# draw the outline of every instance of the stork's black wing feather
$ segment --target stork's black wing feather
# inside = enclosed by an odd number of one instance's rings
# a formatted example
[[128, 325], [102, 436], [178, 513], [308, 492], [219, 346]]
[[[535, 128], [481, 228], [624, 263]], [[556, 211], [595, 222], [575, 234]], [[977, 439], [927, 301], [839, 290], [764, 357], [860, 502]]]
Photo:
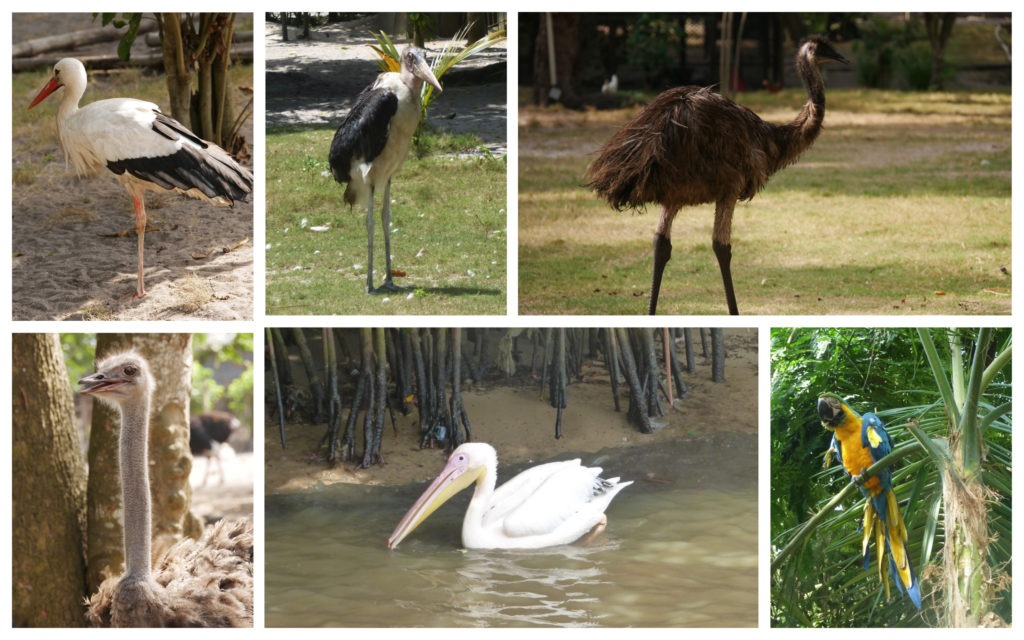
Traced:
[[335, 180], [340, 183], [347, 183], [350, 179], [350, 172], [353, 160], [371, 161], [378, 156], [385, 147], [390, 123], [398, 108], [398, 99], [395, 93], [385, 88], [368, 88], [358, 96], [356, 104], [348, 113], [336, 132], [330, 150], [329, 161]]
[[192, 144], [182, 144], [174, 154], [161, 156], [125, 158], [109, 161], [106, 167], [119, 176], [126, 172], [135, 177], [152, 183], [164, 189], [184, 191], [197, 190], [210, 199], [221, 198], [230, 203], [237, 201], [247, 201], [252, 190], [254, 178], [251, 172], [240, 165], [221, 148], [200, 138], [174, 119], [158, 111], [154, 111], [153, 131], [171, 141], [186, 140]]

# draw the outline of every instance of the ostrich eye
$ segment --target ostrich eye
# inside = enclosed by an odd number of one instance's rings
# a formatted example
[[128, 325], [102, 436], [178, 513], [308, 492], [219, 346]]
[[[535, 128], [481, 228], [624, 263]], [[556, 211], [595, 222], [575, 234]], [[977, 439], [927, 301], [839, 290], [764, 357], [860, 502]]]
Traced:
[[138, 368], [134, 365], [129, 365], [124, 368], [124, 373], [129, 376], [135, 376], [138, 372]]

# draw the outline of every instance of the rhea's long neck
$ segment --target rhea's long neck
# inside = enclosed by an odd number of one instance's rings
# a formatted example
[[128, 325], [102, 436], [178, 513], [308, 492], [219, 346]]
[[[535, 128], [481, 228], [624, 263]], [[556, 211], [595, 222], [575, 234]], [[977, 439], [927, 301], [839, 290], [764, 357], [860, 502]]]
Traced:
[[798, 126], [801, 135], [807, 146], [815, 139], [820, 132], [825, 114], [825, 100], [824, 83], [819, 67], [805, 55], [800, 55], [796, 62], [797, 71], [803, 82], [807, 92], [807, 102], [793, 123]]
[[149, 397], [139, 401], [125, 404], [121, 407], [122, 419], [120, 438], [120, 465], [124, 518], [123, 534], [126, 571], [125, 575], [140, 578], [149, 578], [151, 569], [151, 505], [148, 470]]
[[825, 104], [824, 83], [819, 69], [816, 64], [805, 55], [798, 55], [796, 62], [797, 70], [806, 88], [808, 97], [805, 104], [795, 119], [784, 125], [772, 126], [778, 151], [770, 171], [772, 173], [794, 162], [802, 152], [811, 146], [820, 133], [825, 113]]

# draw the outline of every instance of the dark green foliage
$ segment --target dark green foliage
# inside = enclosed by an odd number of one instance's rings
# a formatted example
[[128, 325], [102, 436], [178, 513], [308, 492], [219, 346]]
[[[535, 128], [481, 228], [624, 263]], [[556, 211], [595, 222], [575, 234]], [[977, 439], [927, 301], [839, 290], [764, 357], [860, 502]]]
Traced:
[[673, 17], [662, 14], [641, 14], [630, 26], [627, 38], [628, 59], [631, 64], [643, 70], [648, 83], [655, 87], [673, 84], [672, 79], [680, 68], [684, 66], [685, 34], [678, 17]]
[[[830, 437], [815, 413], [817, 395], [835, 391], [857, 412], [873, 411], [884, 419], [897, 449], [915, 447], [894, 468], [894, 485], [908, 529], [911, 560], [921, 581], [926, 606], [920, 615], [896, 593], [887, 601], [875, 568], [862, 569], [860, 524], [864, 499], [856, 491], [829, 511], [792, 554], [772, 568], [772, 626], [935, 626], [943, 615], [941, 574], [956, 568], [929, 568], [928, 564], [942, 565], [945, 536], [942, 487], [938, 464], [920, 446], [907, 427], [915, 422], [930, 443], [946, 450], [954, 431], [939, 390], [940, 377], [954, 388], [965, 384], [953, 374], [958, 367], [966, 380], [979, 332], [971, 329], [941, 330], [894, 329], [776, 328], [771, 332], [771, 516], [773, 559], [793, 541], [802, 526], [848, 485], [849, 479], [834, 461], [828, 468], [822, 468]], [[1011, 399], [1011, 366], [1001, 366], [995, 359], [1013, 349], [1010, 329], [994, 330], [984, 354], [984, 366], [993, 366], [992, 382], [981, 390], [977, 413], [984, 441], [983, 479], [993, 498], [988, 509], [989, 556], [995, 582], [1010, 584], [1011, 533], [1011, 412], [999, 409]], [[993, 611], [1008, 623], [1012, 618], [1010, 590], [995, 591]], [[935, 345], [940, 374], [928, 364], [923, 339]]]

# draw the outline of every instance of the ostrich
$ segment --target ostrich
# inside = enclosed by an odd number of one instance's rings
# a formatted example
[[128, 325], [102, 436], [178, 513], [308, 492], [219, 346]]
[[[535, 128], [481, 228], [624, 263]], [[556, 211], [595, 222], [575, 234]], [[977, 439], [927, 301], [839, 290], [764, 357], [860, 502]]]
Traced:
[[146, 191], [172, 191], [223, 206], [232, 206], [235, 200], [248, 200], [253, 184], [253, 175], [215, 144], [202, 140], [177, 121], [163, 114], [155, 103], [128, 98], [99, 100], [79, 109], [79, 103], [87, 87], [87, 75], [84, 65], [76, 58], [64, 58], [55, 64], [51, 78], [29, 105], [29, 110], [62, 86], [64, 91], [57, 113], [58, 136], [67, 159], [79, 175], [94, 175], [105, 168], [114, 173], [132, 200], [135, 210], [138, 272], [135, 298], [145, 298], [144, 273], [144, 240], [147, 216], [144, 199]]
[[95, 626], [134, 627], [204, 627], [251, 626], [253, 613], [252, 590], [253, 530], [249, 520], [231, 522], [222, 520], [207, 531], [199, 541], [182, 540], [158, 556], [155, 571], [151, 567], [151, 518], [147, 455], [150, 401], [154, 384], [146, 360], [134, 350], [107, 358], [98, 365], [97, 372], [81, 379], [82, 392], [93, 395], [115, 406], [121, 414], [119, 457], [124, 517], [123, 533], [125, 568], [123, 576], [107, 578], [88, 602], [87, 620]]
[[236, 417], [226, 411], [210, 411], [190, 417], [190, 450], [193, 457], [206, 457], [205, 472], [201, 486], [205, 486], [211, 471], [212, 463], [216, 461], [220, 477], [220, 485], [224, 483], [224, 476], [223, 463], [220, 457], [220, 446], [228, 441], [232, 434], [240, 428], [241, 424]]
[[[426, 61], [424, 52], [419, 48], [407, 47], [401, 55], [401, 72], [380, 73], [372, 85], [363, 90], [335, 133], [329, 154], [329, 162], [335, 181], [348, 184], [343, 197], [347, 204], [365, 206], [368, 246], [366, 293], [381, 293], [401, 290], [393, 282], [391, 263], [390, 226], [390, 194], [391, 178], [404, 161], [421, 118], [421, 90], [425, 81], [441, 92], [442, 88]], [[377, 186], [384, 186], [382, 218], [386, 265], [385, 279], [380, 288], [373, 287], [373, 241], [374, 237], [373, 200]]]
[[807, 90], [808, 100], [794, 121], [779, 125], [765, 122], [752, 111], [706, 88], [680, 87], [663, 92], [606, 143], [587, 171], [588, 185], [617, 209], [638, 209], [651, 202], [661, 205], [662, 211], [654, 237], [654, 263], [648, 314], [655, 314], [663, 271], [671, 255], [671, 225], [681, 207], [711, 202], [716, 204], [712, 243], [722, 276], [729, 312], [738, 315], [731, 274], [731, 224], [736, 201], [752, 199], [774, 173], [796, 161], [800, 154], [811, 146], [821, 130], [825, 112], [824, 85], [818, 64], [826, 60], [848, 63], [823, 36], [811, 36], [802, 42], [796, 56], [796, 69]]

